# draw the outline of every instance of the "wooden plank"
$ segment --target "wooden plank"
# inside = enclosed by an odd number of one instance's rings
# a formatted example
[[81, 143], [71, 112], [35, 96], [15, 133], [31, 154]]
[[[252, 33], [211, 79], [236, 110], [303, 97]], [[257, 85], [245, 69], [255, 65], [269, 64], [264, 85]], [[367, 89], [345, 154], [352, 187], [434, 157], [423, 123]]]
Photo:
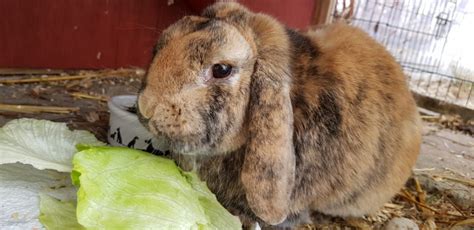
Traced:
[[0, 67], [0, 77], [4, 76], [19, 75], [54, 75], [66, 72], [71, 73], [69, 72], [74, 72], [72, 71], [67, 71], [59, 69], [23, 69], [19, 68], [1, 69]]
[[[135, 1], [129, 0], [31, 0], [5, 0], [0, 2], [0, 68], [17, 68], [36, 69], [40, 68], [61, 69], [93, 69], [129, 67], [137, 67], [146, 68], [151, 60], [151, 51], [162, 30], [181, 17], [186, 14], [199, 14], [202, 9], [187, 7], [198, 5], [202, 8], [215, 1], [211, 0], [174, 0], [172, 5], [168, 5], [168, 1], [146, 0]], [[304, 29], [309, 25], [313, 16], [314, 0], [239, 0], [253, 11], [268, 13], [286, 24], [290, 27]]]
[[[186, 6], [183, 0], [174, 0], [175, 4], [168, 6], [167, 1], [145, 0], [136, 1], [124, 0], [64, 0], [60, 1], [54, 0], [24, 0], [18, 1], [9, 0], [0, 2], [0, 38], [0, 68], [48, 68], [71, 69], [90, 69], [127, 67], [131, 66], [146, 67], [151, 58], [150, 50], [160, 31], [170, 23], [185, 12], [182, 8]], [[158, 24], [159, 17], [163, 23]], [[163, 28], [156, 28], [158, 25]]]
[[[312, 21], [313, 15], [313, 11], [315, 7], [315, 0], [238, 0], [238, 2], [246, 6], [251, 10], [256, 12], [260, 12], [268, 14], [276, 18], [285, 24], [292, 28], [305, 29], [310, 26]], [[197, 12], [201, 12], [205, 7], [216, 1], [214, 0], [187, 0], [187, 2], [193, 10]]]
[[314, 13], [312, 23], [314, 25], [321, 25], [330, 23], [332, 20], [332, 15], [335, 9], [335, 8], [337, 1], [335, 0], [314, 0], [315, 4], [314, 5]]
[[175, 0], [173, 4], [168, 5], [167, 1], [145, 0], [136, 1], [122, 0], [119, 6], [121, 10], [120, 18], [116, 21], [115, 26], [118, 30], [120, 35], [117, 39], [117, 48], [116, 57], [117, 66], [128, 67], [145, 67], [151, 62], [153, 46], [155, 45], [162, 31], [170, 25], [182, 17], [187, 14], [196, 14], [181, 0]]
[[432, 117], [440, 118], [441, 116], [441, 114], [427, 109], [426, 108], [418, 107], [418, 110], [421, 115], [424, 115]]

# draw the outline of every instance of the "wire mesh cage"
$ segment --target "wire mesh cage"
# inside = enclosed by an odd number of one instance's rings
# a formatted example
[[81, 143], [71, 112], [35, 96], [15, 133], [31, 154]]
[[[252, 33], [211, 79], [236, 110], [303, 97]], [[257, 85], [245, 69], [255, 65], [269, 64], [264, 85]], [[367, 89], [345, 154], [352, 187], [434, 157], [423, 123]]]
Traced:
[[474, 83], [474, 25], [474, 1], [464, 0], [434, 0], [430, 1], [412, 0], [338, 0], [335, 9], [333, 16], [335, 20], [343, 19], [362, 29], [384, 45], [396, 58], [403, 68], [408, 78], [409, 85], [414, 92], [446, 102], [459, 105], [473, 109], [474, 105], [473, 93]]

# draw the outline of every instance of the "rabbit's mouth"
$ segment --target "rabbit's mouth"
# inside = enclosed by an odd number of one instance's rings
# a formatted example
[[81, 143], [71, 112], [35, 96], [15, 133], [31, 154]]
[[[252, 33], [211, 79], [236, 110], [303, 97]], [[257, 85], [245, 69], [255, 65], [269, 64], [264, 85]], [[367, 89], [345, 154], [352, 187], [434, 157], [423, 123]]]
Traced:
[[208, 155], [211, 151], [211, 145], [206, 144], [205, 135], [198, 133], [188, 133], [184, 134], [179, 132], [179, 129], [167, 129], [165, 125], [161, 124], [153, 119], [147, 119], [142, 116], [138, 115], [140, 121], [155, 137], [166, 140], [167, 143], [169, 143], [169, 147], [172, 152], [185, 155]]
[[178, 137], [173, 137], [163, 132], [158, 131], [154, 129], [151, 130], [155, 136], [165, 140], [169, 144], [169, 148], [171, 152], [184, 155], [192, 155], [196, 156], [200, 155], [202, 156], [209, 155], [213, 155], [214, 149], [209, 145], [203, 144], [202, 139], [198, 134], [184, 136]]
[[176, 141], [170, 141], [170, 147], [171, 151], [178, 154], [187, 155], [201, 156], [210, 155], [213, 151], [208, 147], [203, 146], [195, 142], [183, 141], [178, 140]]
[[148, 128], [148, 124], [150, 120], [151, 119], [146, 118], [139, 112], [136, 113], [139, 121], [144, 127], [150, 131], [149, 126]]

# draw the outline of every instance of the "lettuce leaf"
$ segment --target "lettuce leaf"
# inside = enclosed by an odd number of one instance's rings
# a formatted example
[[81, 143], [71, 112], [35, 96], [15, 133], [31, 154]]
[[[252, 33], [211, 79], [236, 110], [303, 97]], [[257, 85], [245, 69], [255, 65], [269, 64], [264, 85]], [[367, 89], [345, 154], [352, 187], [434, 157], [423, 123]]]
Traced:
[[[215, 197], [195, 173], [183, 172], [173, 161], [136, 150], [118, 147], [91, 147], [104, 145], [87, 131], [70, 131], [65, 124], [43, 120], [19, 119], [10, 122], [0, 129], [0, 229], [100, 229], [241, 229], [240, 221], [221, 206]], [[73, 157], [76, 144], [79, 152]], [[77, 207], [75, 206], [76, 194], [77, 190]]]
[[72, 178], [73, 183], [78, 186], [77, 217], [80, 224], [86, 228], [97, 229], [149, 229], [153, 228], [166, 229], [241, 229], [241, 224], [237, 217], [233, 216], [219, 204], [216, 198], [198, 178], [196, 174], [181, 171], [172, 160], [159, 157], [137, 150], [119, 147], [91, 147], [78, 153], [74, 156]]
[[66, 201], [61, 201], [45, 194], [40, 194], [40, 207], [41, 213], [39, 217], [40, 222], [48, 229], [56, 229], [81, 230], [86, 229], [81, 225], [77, 222], [76, 213], [76, 207], [73, 201], [64, 202]]
[[93, 134], [87, 131], [70, 131], [65, 123], [59, 123], [43, 120], [28, 119], [24, 118], [10, 121], [0, 129], [0, 164], [13, 163], [17, 162], [32, 165], [38, 169], [52, 169], [63, 172], [70, 172], [72, 168], [72, 155], [76, 152], [75, 145], [79, 143], [84, 143], [90, 145], [104, 145], [104, 143], [98, 141]]
[[18, 119], [9, 122], [0, 128], [0, 229], [43, 229], [43, 225], [39, 222], [38, 217], [40, 213], [40, 199], [39, 194], [46, 194], [59, 199], [70, 200], [76, 200], [76, 189], [71, 183], [69, 173], [72, 169], [72, 156], [76, 151], [74, 146], [78, 143], [84, 143], [90, 145], [105, 145], [95, 138], [93, 134], [86, 131], [70, 131], [64, 123], [57, 123], [45, 120], [25, 119]]
[[76, 189], [71, 183], [70, 178], [70, 174], [51, 170], [39, 170], [30, 165], [18, 163], [4, 164], [0, 165], [0, 229], [42, 229], [42, 224], [37, 220], [40, 213], [40, 206], [39, 208], [40, 199], [39, 194], [44, 194], [64, 200], [76, 200]]
[[227, 211], [217, 200], [214, 194], [207, 188], [206, 184], [199, 179], [196, 173], [188, 172], [183, 172], [183, 175], [185, 175], [188, 181], [196, 192], [200, 203], [204, 209], [206, 216], [210, 219], [209, 228], [212, 229], [240, 229], [241, 225], [239, 219], [234, 216]]

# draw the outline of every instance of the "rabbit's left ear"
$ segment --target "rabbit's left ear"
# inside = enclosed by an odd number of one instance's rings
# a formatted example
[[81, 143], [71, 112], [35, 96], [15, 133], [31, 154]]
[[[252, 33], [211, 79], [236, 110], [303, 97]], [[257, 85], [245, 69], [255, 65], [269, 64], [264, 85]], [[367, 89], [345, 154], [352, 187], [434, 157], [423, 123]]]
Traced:
[[[289, 57], [288, 50], [284, 48], [288, 42], [285, 35], [280, 33], [282, 31], [271, 31], [268, 24], [256, 22], [263, 32], [259, 35], [259, 28], [253, 28], [257, 36], [263, 35], [258, 42], [260, 46], [254, 73], [251, 78], [250, 100], [248, 109], [249, 137], [246, 148], [245, 158], [241, 174], [241, 179], [246, 192], [246, 196], [249, 206], [258, 217], [269, 224], [279, 224], [285, 220], [289, 212], [289, 204], [294, 182], [295, 170], [295, 162], [293, 140], [293, 114], [290, 96], [290, 82]], [[280, 39], [276, 37], [278, 33], [282, 35]], [[269, 33], [273, 37], [266, 37]]]
[[241, 179], [246, 193], [246, 197], [249, 205], [255, 214], [265, 222], [271, 224], [279, 224], [285, 220], [289, 211], [289, 200], [293, 188], [295, 165], [293, 142], [293, 116], [290, 98], [289, 85], [283, 82], [275, 82], [267, 74], [285, 74], [273, 69], [267, 69], [263, 66], [269, 63], [260, 62], [253, 77], [248, 115], [249, 119], [249, 138], [246, 149], [245, 158], [241, 175]]
[[[252, 41], [257, 53], [256, 62], [251, 80], [249, 105], [247, 113], [248, 123], [248, 138], [243, 166], [241, 173], [241, 180], [246, 193], [248, 204], [254, 213], [265, 222], [271, 224], [279, 224], [285, 220], [289, 212], [289, 202], [293, 187], [295, 170], [295, 163], [293, 143], [293, 114], [290, 96], [290, 77], [289, 44], [285, 28], [273, 19], [264, 15], [251, 13], [244, 7], [236, 3], [220, 2], [209, 7], [203, 12], [203, 16], [220, 20], [224, 20], [240, 29], [245, 37]], [[249, 36], [245, 34], [250, 30]]]

